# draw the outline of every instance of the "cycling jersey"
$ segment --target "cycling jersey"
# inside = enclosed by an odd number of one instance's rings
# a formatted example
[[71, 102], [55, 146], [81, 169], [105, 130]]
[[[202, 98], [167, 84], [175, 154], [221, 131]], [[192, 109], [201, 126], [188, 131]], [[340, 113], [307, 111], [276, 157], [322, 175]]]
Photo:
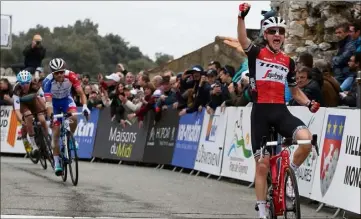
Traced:
[[71, 96], [71, 88], [73, 87], [76, 89], [81, 86], [81, 82], [77, 79], [77, 74], [71, 71], [67, 70], [66, 70], [64, 74], [64, 81], [62, 82], [56, 82], [53, 76], [53, 74], [49, 74], [43, 81], [43, 89], [45, 93], [45, 97], [52, 97], [53, 101], [55, 99], [63, 99], [68, 97]]
[[[307, 128], [301, 120], [290, 113], [285, 103], [285, 89], [286, 79], [289, 87], [295, 87], [297, 84], [295, 78], [295, 64], [293, 60], [283, 52], [274, 53], [266, 47], [262, 48], [251, 44], [245, 51], [248, 56], [249, 75], [253, 104], [251, 115], [251, 138], [253, 155], [256, 159], [260, 154], [260, 149], [263, 136], [269, 137], [270, 127], [274, 127], [277, 133], [286, 138], [292, 137], [294, 140], [296, 134], [299, 129]], [[269, 146], [265, 154], [269, 154], [271, 149]]]
[[77, 74], [71, 71], [66, 70], [64, 74], [64, 82], [58, 82], [54, 80], [53, 74], [49, 74], [43, 81], [43, 89], [45, 93], [45, 97], [52, 97], [53, 109], [53, 114], [65, 113], [71, 110], [76, 110], [76, 105], [72, 97], [71, 90], [73, 86], [76, 89], [81, 86], [81, 82], [77, 79]]
[[262, 48], [255, 45], [252, 42], [249, 47], [245, 51], [248, 57], [249, 74], [252, 97], [254, 103], [274, 103], [285, 104], [285, 84], [287, 79], [288, 87], [294, 87], [297, 85], [295, 77], [295, 62], [288, 56], [282, 52], [274, 53], [266, 47]]
[[[21, 109], [21, 107], [23, 107], [28, 103], [27, 105], [32, 103], [35, 96], [36, 97], [44, 97], [44, 93], [41, 87], [38, 83], [31, 82], [29, 86], [29, 89], [26, 93], [23, 88], [19, 82], [17, 82], [14, 86], [13, 91], [13, 95], [14, 109], [17, 110]], [[27, 94], [28, 95], [32, 98], [30, 99], [26, 98]], [[38, 94], [34, 96], [33, 96], [29, 94]], [[23, 104], [20, 103], [22, 102]]]

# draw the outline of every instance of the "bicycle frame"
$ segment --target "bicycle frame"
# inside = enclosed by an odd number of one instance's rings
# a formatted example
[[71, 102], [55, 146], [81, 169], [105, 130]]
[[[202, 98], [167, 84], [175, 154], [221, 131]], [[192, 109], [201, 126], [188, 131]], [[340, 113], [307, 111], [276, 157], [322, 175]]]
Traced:
[[[283, 149], [280, 153], [276, 155], [272, 155], [270, 158], [270, 167], [272, 182], [272, 190], [271, 192], [274, 205], [274, 209], [276, 217], [277, 216], [282, 216], [286, 207], [284, 200], [284, 189], [283, 191], [284, 185], [284, 177], [286, 168], [289, 168], [290, 162], [290, 158], [289, 160], [290, 153], [288, 149], [282, 145]], [[281, 159], [280, 165], [278, 168], [277, 160]], [[273, 153], [273, 148], [272, 151]], [[282, 179], [281, 181], [279, 180]]]

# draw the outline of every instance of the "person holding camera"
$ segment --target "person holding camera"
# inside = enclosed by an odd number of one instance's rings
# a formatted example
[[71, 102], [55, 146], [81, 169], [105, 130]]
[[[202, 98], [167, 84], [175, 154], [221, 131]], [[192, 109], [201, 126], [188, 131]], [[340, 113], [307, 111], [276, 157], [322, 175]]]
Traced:
[[42, 38], [39, 34], [35, 34], [37, 35], [34, 35], [33, 39], [30, 45], [26, 46], [24, 50], [23, 49], [24, 61], [24, 69], [28, 71], [32, 74], [34, 74], [36, 69], [36, 68], [41, 67], [42, 60], [44, 59], [46, 53], [46, 49], [43, 47], [42, 42]]

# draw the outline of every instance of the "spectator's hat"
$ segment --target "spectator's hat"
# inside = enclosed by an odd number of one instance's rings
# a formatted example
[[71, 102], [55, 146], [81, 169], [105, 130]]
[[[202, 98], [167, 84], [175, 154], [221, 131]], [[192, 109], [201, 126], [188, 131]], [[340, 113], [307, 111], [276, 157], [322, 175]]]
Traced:
[[157, 97], [155, 98], [159, 98], [162, 94], [161, 90], [157, 89], [158, 90], [155, 90], [152, 96]]
[[209, 69], [206, 73], [207, 77], [208, 76], [214, 77], [218, 75], [216, 74], [218, 74], [216, 70], [212, 69]]
[[233, 78], [233, 77], [235, 74], [235, 70], [232, 66], [226, 65], [220, 69], [225, 72], [225, 73], [231, 75], [229, 76]]
[[196, 65], [194, 66], [190, 69], [185, 72], [185, 74], [192, 74], [198, 72], [202, 74], [204, 74], [204, 72], [203, 68], [199, 65]]
[[112, 80], [116, 82], [120, 82], [121, 79], [117, 73], [113, 73], [107, 76], [104, 77], [107, 79]]
[[37, 34], [33, 36], [33, 41], [42, 41], [42, 39], [41, 35]]

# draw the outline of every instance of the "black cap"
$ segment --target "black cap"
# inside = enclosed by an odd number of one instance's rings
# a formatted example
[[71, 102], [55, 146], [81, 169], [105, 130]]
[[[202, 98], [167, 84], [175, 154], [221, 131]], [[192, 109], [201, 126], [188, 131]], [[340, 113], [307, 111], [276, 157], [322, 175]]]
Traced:
[[234, 67], [229, 65], [226, 65], [220, 69], [225, 72], [225, 73], [231, 75], [229, 76], [233, 78], [234, 74], [235, 76], [235, 71]]
[[209, 69], [206, 73], [207, 76], [217, 76], [217, 74], [218, 74], [216, 70], [212, 69]]

